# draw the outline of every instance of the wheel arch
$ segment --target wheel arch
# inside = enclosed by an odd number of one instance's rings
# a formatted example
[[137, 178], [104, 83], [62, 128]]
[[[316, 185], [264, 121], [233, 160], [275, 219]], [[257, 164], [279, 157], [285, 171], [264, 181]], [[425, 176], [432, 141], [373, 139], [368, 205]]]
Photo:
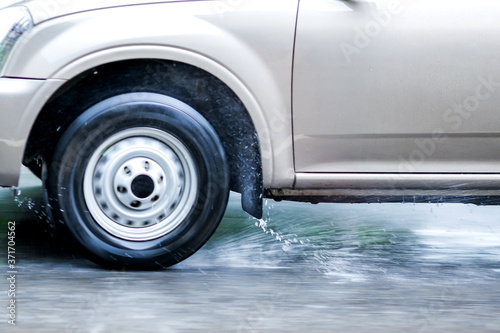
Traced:
[[[39, 114], [30, 133], [24, 157], [24, 163], [36, 169], [37, 158], [49, 159], [52, 149], [64, 131], [78, 115], [91, 106], [114, 95], [129, 92], [153, 92], [165, 94], [178, 99], [191, 106], [203, 115], [215, 129], [222, 141], [228, 157], [231, 189], [242, 194], [242, 206], [245, 211], [259, 219], [262, 215], [263, 173], [263, 164], [269, 164], [264, 169], [272, 170], [271, 160], [263, 160], [261, 150], [269, 151], [271, 146], [264, 116], [260, 110], [256, 101], [237, 78], [221, 66], [215, 63], [207, 66], [207, 61], [200, 56], [187, 51], [176, 50], [176, 56], [170, 57], [154, 57], [160, 47], [149, 47], [149, 57], [144, 57], [144, 48], [137, 47], [111, 51], [106, 49], [99, 55], [93, 54], [76, 61], [55, 74], [55, 78], [71, 78], [52, 95]], [[102, 59], [108, 60], [104, 65]], [[129, 57], [137, 54], [136, 58]]]

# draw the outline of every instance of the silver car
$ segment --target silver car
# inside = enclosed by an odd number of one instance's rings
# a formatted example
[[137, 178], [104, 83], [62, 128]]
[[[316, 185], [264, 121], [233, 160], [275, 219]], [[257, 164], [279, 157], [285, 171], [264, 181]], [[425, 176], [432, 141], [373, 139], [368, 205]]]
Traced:
[[22, 163], [42, 179], [53, 222], [86, 257], [106, 267], [150, 269], [172, 265], [190, 256], [206, 242], [222, 219], [230, 190], [241, 193], [242, 209], [257, 218], [262, 218], [262, 198], [315, 202], [448, 201], [495, 203], [500, 195], [500, 6], [497, 1], [403, 0], [346, 1], [338, 0], [210, 0], [202, 1], [158, 0], [31, 0], [12, 3], [0, 11], [0, 186], [16, 186]]

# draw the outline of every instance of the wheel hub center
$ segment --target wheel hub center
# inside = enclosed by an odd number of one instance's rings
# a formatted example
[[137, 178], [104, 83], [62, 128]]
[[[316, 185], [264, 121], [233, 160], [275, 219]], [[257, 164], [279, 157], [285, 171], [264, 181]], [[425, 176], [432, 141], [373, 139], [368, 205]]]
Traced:
[[114, 177], [113, 190], [115, 195], [114, 197], [122, 204], [125, 209], [130, 209], [133, 211], [144, 211], [152, 208], [159, 202], [163, 200], [168, 200], [168, 195], [166, 198], [167, 188], [167, 176], [161, 165], [150, 158], [142, 157], [133, 157], [125, 160], [123, 164], [117, 168]]
[[134, 195], [140, 199], [144, 199], [150, 196], [153, 192], [155, 188], [155, 184], [153, 180], [149, 176], [145, 175], [139, 175], [132, 181], [131, 186], [131, 190]]

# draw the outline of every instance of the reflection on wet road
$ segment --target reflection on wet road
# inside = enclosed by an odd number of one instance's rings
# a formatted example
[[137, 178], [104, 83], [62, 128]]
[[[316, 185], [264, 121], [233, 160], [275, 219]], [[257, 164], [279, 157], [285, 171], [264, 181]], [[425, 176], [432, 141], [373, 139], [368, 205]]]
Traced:
[[[65, 249], [43, 219], [39, 184], [25, 173], [19, 194], [14, 201], [10, 189], [0, 189], [1, 263], [0, 269], [6, 277], [7, 221], [16, 221], [17, 301], [17, 326], [9, 326], [6, 319], [0, 323], [0, 332], [85, 332], [271, 332], [496, 332], [500, 332], [500, 207], [453, 204], [330, 204], [266, 203], [266, 218], [259, 222], [240, 211], [237, 195], [232, 197], [225, 217], [215, 236], [195, 255], [175, 267], [158, 272], [124, 272], [103, 270]], [[0, 292], [5, 296], [8, 288], [6, 279], [2, 279]], [[2, 303], [3, 318], [7, 317], [7, 298]]]

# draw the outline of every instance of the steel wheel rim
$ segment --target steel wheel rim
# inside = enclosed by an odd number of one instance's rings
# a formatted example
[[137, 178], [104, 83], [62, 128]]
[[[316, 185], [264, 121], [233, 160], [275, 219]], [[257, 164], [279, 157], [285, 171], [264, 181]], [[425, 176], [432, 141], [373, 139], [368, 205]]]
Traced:
[[184, 144], [172, 135], [154, 128], [133, 128], [116, 133], [101, 144], [92, 155], [85, 170], [83, 188], [85, 201], [91, 215], [98, 225], [112, 235], [122, 239], [134, 241], [146, 241], [156, 239], [173, 231], [184, 221], [191, 211], [197, 196], [198, 179], [194, 160]]

